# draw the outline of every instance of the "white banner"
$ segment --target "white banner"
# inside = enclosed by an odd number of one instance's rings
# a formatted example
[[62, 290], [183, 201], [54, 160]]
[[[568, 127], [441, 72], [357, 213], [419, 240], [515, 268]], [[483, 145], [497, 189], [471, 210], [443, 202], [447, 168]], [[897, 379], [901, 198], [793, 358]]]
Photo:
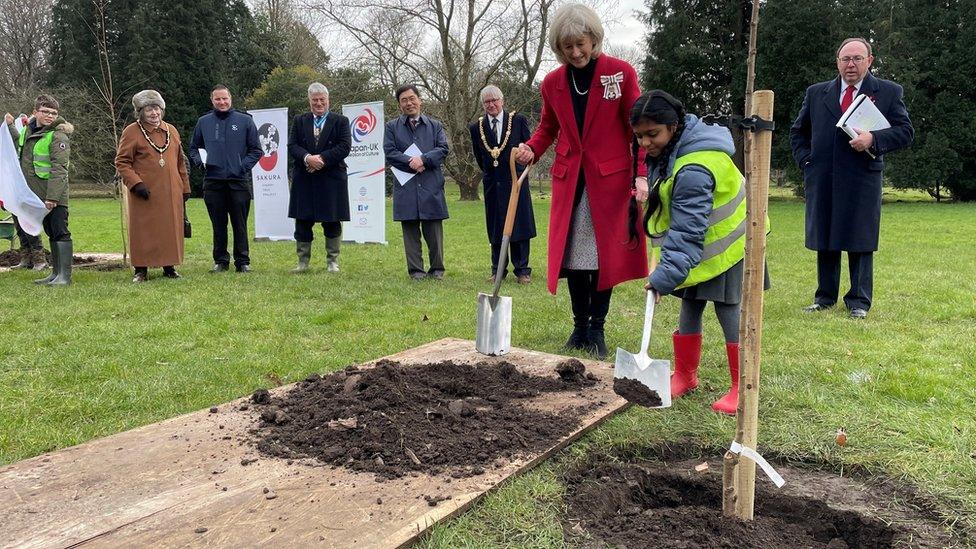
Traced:
[[27, 233], [33, 236], [38, 236], [42, 229], [42, 222], [48, 211], [43, 202], [28, 186], [24, 175], [21, 170], [19, 159], [11, 136], [6, 125], [0, 122], [0, 167], [0, 201], [5, 209], [18, 217], [18, 221], [22, 229]]
[[350, 208], [350, 222], [343, 222], [343, 240], [361, 243], [370, 242], [386, 244], [385, 231], [385, 157], [383, 149], [384, 136], [383, 101], [367, 103], [343, 105], [343, 114], [350, 120], [352, 143], [350, 154], [347, 158]]
[[287, 168], [288, 162], [288, 112], [287, 108], [249, 110], [258, 129], [258, 138], [262, 148], [263, 154], [258, 163], [252, 170], [255, 216], [255, 239], [293, 240], [294, 221], [288, 217], [289, 187]]

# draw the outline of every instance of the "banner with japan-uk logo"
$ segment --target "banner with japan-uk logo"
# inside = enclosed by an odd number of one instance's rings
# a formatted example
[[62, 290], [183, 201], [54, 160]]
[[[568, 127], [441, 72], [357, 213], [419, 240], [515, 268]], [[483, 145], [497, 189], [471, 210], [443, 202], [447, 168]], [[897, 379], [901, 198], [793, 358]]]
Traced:
[[287, 108], [249, 110], [258, 131], [258, 138], [263, 154], [252, 170], [252, 176], [255, 214], [255, 238], [271, 240], [294, 240], [294, 221], [288, 217], [289, 194], [288, 167], [288, 112]]
[[385, 231], [385, 158], [383, 148], [384, 134], [383, 101], [343, 105], [343, 114], [350, 120], [351, 138], [351, 152], [347, 158], [350, 211], [350, 221], [343, 223], [342, 240], [360, 243], [370, 242], [386, 244]]

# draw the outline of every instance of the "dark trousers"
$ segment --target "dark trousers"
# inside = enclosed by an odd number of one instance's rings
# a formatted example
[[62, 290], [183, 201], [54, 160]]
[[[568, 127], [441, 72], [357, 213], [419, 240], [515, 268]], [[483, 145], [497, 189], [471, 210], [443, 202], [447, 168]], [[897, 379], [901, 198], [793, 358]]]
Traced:
[[443, 231], [442, 220], [414, 220], [414, 221], [401, 221], [406, 259], [409, 274], [425, 273], [424, 264], [422, 253], [421, 235], [426, 242], [428, 249], [430, 266], [429, 274], [441, 273], [445, 271], [443, 260]]
[[[513, 271], [516, 276], [527, 275], [531, 275], [531, 268], [528, 267], [530, 247], [530, 239], [516, 241], [510, 241], [508, 261], [513, 267]], [[501, 240], [491, 243], [491, 252], [492, 274], [496, 274], [501, 248]], [[502, 276], [507, 275], [507, 264]]]
[[[314, 225], [318, 222], [309, 220], [295, 219], [295, 228], [294, 237], [297, 242], [312, 242], [314, 239], [313, 231]], [[341, 236], [342, 230], [342, 224], [339, 220], [335, 222], [321, 222], [323, 233], [326, 238], [335, 238]]]
[[[848, 309], [858, 309], [870, 310], [873, 291], [873, 252], [848, 252], [850, 280], [850, 289], [843, 299]], [[817, 251], [818, 286], [815, 296], [815, 302], [827, 306], [832, 306], [838, 301], [841, 266], [841, 251]]]
[[20, 246], [21, 251], [40, 251], [42, 248], [41, 240], [39, 236], [34, 236], [26, 233], [20, 225], [15, 215], [13, 219]]
[[227, 224], [229, 219], [233, 233], [233, 255], [235, 266], [250, 264], [247, 225], [251, 196], [250, 191], [212, 185], [217, 188], [208, 188], [209, 181], [205, 184], [204, 199], [213, 228], [213, 262], [227, 265], [231, 261], [227, 248], [228, 241]]
[[68, 228], [68, 222], [69, 212], [66, 206], [59, 205], [48, 212], [42, 223], [44, 229], [51, 242], [71, 242], [71, 234]]
[[612, 295], [612, 288], [601, 291], [597, 291], [598, 270], [575, 270], [565, 269], [574, 319], [574, 326], [581, 328], [587, 326], [592, 329], [603, 330], [608, 312]]

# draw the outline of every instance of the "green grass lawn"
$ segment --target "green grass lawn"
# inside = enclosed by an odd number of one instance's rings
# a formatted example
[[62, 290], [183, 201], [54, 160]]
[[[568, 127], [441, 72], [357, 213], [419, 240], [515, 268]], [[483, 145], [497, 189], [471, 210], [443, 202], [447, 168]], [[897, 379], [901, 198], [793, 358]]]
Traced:
[[[188, 245], [182, 280], [155, 279], [133, 286], [130, 271], [76, 270], [73, 287], [44, 289], [29, 283], [35, 273], [0, 272], [0, 465], [231, 400], [259, 388], [295, 381], [312, 372], [326, 372], [449, 336], [474, 339], [476, 294], [488, 289], [489, 252], [481, 203], [450, 202], [451, 219], [445, 222], [447, 279], [414, 283], [406, 275], [399, 225], [388, 223], [388, 245], [345, 245], [339, 275], [324, 272], [324, 240], [317, 234], [310, 275], [289, 275], [295, 259], [293, 242], [252, 242], [253, 275], [210, 275], [210, 227], [201, 199], [188, 203], [195, 233]], [[768, 263], [774, 286], [766, 295], [759, 441], [763, 455], [815, 464], [836, 471], [858, 470], [906, 480], [939, 499], [950, 518], [976, 513], [976, 283], [974, 279], [976, 205], [897, 202], [884, 205], [881, 250], [875, 258], [875, 304], [867, 321], [850, 321], [842, 308], [811, 316], [798, 311], [813, 300], [815, 254], [803, 248], [803, 204], [783, 196], [772, 201]], [[713, 414], [707, 407], [729, 384], [720, 330], [710, 310], [706, 313], [701, 389], [666, 411], [629, 409], [550, 462], [509, 483], [460, 518], [438, 527], [423, 544], [431, 546], [561, 546], [559, 468], [576, 455], [616, 447], [692, 439], [719, 457], [732, 438], [735, 420]], [[507, 282], [501, 290], [514, 298], [513, 344], [522, 347], [556, 353], [571, 329], [568, 295], [563, 284], [555, 298], [544, 290], [547, 201], [536, 199], [540, 237], [532, 242], [536, 282], [526, 287]], [[71, 227], [77, 251], [120, 251], [118, 205], [109, 199], [85, 199], [71, 203]], [[617, 287], [608, 321], [607, 345], [638, 349], [644, 300], [640, 281]], [[667, 298], [658, 310], [650, 355], [671, 358], [670, 333], [676, 324], [677, 300]], [[833, 443], [838, 427], [849, 433], [846, 448]]]

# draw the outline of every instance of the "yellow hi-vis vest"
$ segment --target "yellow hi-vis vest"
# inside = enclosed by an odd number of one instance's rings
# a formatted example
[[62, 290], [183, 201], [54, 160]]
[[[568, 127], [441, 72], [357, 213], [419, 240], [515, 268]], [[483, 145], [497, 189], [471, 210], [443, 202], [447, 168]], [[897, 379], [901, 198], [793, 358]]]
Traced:
[[714, 278], [726, 271], [744, 258], [747, 206], [744, 179], [728, 154], [720, 151], [696, 151], [677, 158], [669, 178], [659, 186], [661, 205], [650, 218], [650, 231], [657, 236], [651, 240], [655, 247], [653, 253], [658, 254], [666, 232], [670, 226], [670, 206], [675, 176], [686, 165], [699, 165], [710, 171], [715, 181], [712, 209], [705, 235], [701, 262], [690, 271], [686, 279], [675, 288], [689, 287]]
[[[54, 134], [54, 130], [46, 132], [34, 145], [33, 150], [33, 165], [36, 176], [41, 179], [49, 179], [52, 167], [50, 153], [50, 148]], [[22, 154], [22, 150], [26, 140], [28, 127], [24, 126], [21, 130], [18, 142], [18, 153]]]

